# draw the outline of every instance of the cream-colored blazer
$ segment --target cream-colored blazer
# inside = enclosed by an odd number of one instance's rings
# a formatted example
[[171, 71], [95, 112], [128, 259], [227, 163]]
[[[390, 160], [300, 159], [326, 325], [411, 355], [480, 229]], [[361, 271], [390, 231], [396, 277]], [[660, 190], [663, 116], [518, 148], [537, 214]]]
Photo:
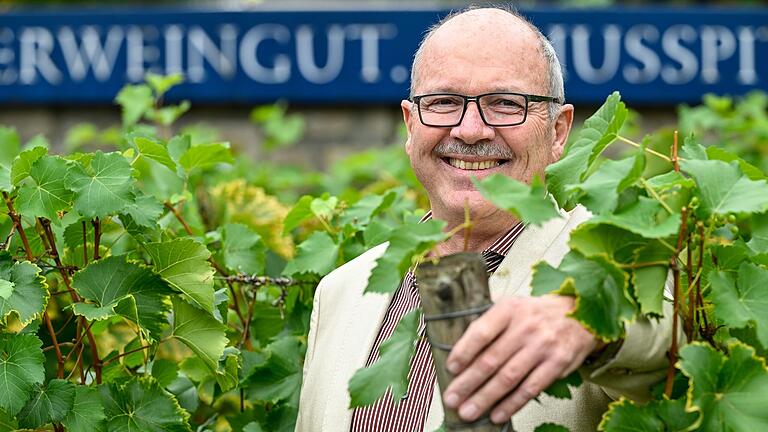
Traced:
[[[303, 381], [296, 432], [349, 432], [351, 420], [350, 399], [347, 389], [348, 381], [357, 369], [364, 366], [391, 299], [391, 295], [363, 294], [369, 274], [387, 246], [383, 243], [337, 269], [322, 280], [315, 295], [303, 375]], [[671, 340], [671, 319], [653, 320], [642, 319], [629, 325], [624, 343], [615, 356], [607, 361], [580, 370], [587, 381], [576, 390], [572, 400], [556, 399], [543, 394], [539, 397], [540, 403], [532, 401], [512, 418], [515, 431], [532, 431], [539, 423], [552, 422], [568, 427], [572, 432], [595, 431], [602, 415], [610, 401], [622, 395], [641, 400], [648, 398], [649, 387], [663, 378], [667, 364], [666, 352]], [[532, 266], [542, 259], [556, 266], [569, 249], [567, 244], [570, 231], [590, 216], [586, 210], [578, 208], [560, 219], [552, 220], [540, 227], [531, 226], [522, 232], [497, 270], [489, 280], [493, 300], [508, 296], [529, 296]], [[431, 432], [437, 429], [443, 421], [443, 409], [439, 390], [436, 385], [424, 431]]]

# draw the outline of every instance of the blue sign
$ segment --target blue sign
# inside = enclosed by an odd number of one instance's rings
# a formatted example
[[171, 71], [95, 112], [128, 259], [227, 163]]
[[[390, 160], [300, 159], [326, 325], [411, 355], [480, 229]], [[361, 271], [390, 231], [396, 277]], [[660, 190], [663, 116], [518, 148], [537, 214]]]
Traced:
[[[412, 55], [425, 29], [447, 12], [442, 10], [395, 11], [306, 11], [232, 12], [189, 10], [83, 10], [75, 12], [11, 12], [0, 15], [0, 103], [110, 103], [124, 83], [141, 81], [146, 73], [183, 73], [187, 80], [169, 94], [169, 98], [201, 102], [254, 103], [284, 99], [294, 102], [396, 102], [407, 96]], [[768, 9], [745, 10], [705, 9], [613, 9], [591, 10], [530, 10], [525, 13], [550, 37], [565, 68], [567, 100], [574, 102], [599, 102], [615, 89], [630, 103], [659, 103], [698, 102], [704, 93], [743, 94], [753, 89], [768, 90]]]

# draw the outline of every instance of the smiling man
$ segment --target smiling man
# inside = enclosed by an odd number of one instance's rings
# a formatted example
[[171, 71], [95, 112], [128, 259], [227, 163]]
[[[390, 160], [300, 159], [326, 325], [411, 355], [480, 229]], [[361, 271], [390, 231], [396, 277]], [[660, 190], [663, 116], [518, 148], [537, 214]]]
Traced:
[[[530, 431], [543, 422], [559, 423], [575, 431], [595, 431], [608, 402], [621, 395], [640, 400], [647, 397], [650, 386], [664, 376], [669, 320], [654, 322], [639, 320], [628, 327], [625, 341], [605, 347], [589, 331], [567, 315], [574, 309], [574, 298], [562, 296], [530, 297], [531, 266], [542, 259], [555, 265], [567, 252], [568, 232], [589, 216], [581, 209], [541, 227], [528, 227], [484, 200], [470, 180], [499, 172], [526, 183], [560, 157], [573, 121], [573, 106], [564, 103], [562, 73], [553, 48], [539, 30], [513, 11], [487, 8], [468, 10], [445, 18], [428, 32], [413, 59], [411, 97], [400, 104], [408, 132], [406, 149], [417, 177], [428, 192], [432, 218], [445, 220], [450, 230], [463, 223], [467, 202], [474, 223], [468, 249], [482, 253], [488, 266], [494, 306], [474, 322], [449, 354], [448, 368], [457, 377], [441, 395], [436, 386], [434, 367], [426, 338], [419, 339], [411, 366], [407, 397], [395, 404], [388, 393], [368, 408], [349, 410], [348, 381], [356, 369], [376, 362], [380, 344], [390, 336], [400, 318], [419, 304], [415, 278], [409, 272], [393, 296], [363, 295], [369, 273], [387, 245], [376, 247], [331, 273], [320, 283], [315, 298], [305, 368], [297, 431], [434, 431], [442, 423], [444, 404], [458, 409], [461, 417], [470, 422], [487, 416], [495, 423], [513, 422], [516, 431]], [[552, 382], [579, 368], [586, 380], [570, 400], [555, 399], [541, 393]], [[437, 247], [439, 256], [464, 251], [465, 239], [462, 231]]]

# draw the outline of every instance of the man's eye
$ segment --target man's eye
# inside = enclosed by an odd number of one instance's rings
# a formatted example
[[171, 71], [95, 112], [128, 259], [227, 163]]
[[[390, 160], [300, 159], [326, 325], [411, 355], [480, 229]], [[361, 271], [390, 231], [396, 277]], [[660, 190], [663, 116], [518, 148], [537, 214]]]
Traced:
[[494, 103], [495, 106], [507, 108], [522, 108], [522, 107], [521, 103], [517, 100], [512, 99], [500, 98], [501, 99], [497, 99]]
[[433, 100], [428, 103], [432, 106], [436, 106], [449, 107], [456, 106], [460, 105], [460, 101], [459, 103], [456, 99], [450, 98], [441, 98]]

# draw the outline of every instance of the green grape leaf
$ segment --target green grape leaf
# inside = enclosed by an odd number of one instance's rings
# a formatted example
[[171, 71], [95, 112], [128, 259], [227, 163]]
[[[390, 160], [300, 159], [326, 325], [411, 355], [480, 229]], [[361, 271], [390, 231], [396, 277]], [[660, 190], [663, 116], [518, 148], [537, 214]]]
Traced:
[[328, 234], [322, 231], [316, 231], [306, 240], [298, 246], [298, 251], [294, 259], [288, 262], [282, 273], [285, 275], [291, 275], [310, 272], [323, 276], [329, 273], [335, 268], [339, 251], [339, 247]]
[[688, 393], [688, 410], [698, 410], [702, 417], [696, 430], [715, 431], [754, 431], [765, 430], [768, 426], [768, 383], [768, 371], [762, 358], [756, 357], [752, 347], [737, 342], [729, 345], [729, 355], [727, 356], [702, 343], [694, 343], [684, 346], [680, 351], [678, 366], [685, 376], [689, 377], [691, 381]]
[[573, 207], [572, 194], [567, 191], [568, 186], [579, 183], [583, 180], [583, 176], [589, 169], [597, 157], [616, 137], [627, 116], [628, 111], [623, 103], [618, 92], [614, 92], [608, 97], [603, 105], [589, 118], [585, 122], [576, 140], [566, 148], [564, 156], [558, 161], [546, 167], [546, 181], [549, 191], [554, 197], [560, 207], [569, 210]]
[[768, 213], [752, 215], [751, 219], [752, 233], [752, 238], [747, 244], [750, 250], [756, 254], [764, 254], [768, 253]]
[[167, 146], [167, 150], [169, 155], [174, 162], [178, 163], [181, 157], [191, 146], [191, 139], [190, 135], [185, 134], [175, 136], [168, 141]]
[[766, 174], [762, 172], [759, 168], [738, 157], [738, 156], [727, 151], [720, 147], [715, 146], [711, 146], [706, 149], [707, 156], [709, 160], [718, 160], [730, 163], [730, 162], [737, 161], [740, 169], [750, 180], [757, 180], [766, 179]]
[[145, 77], [146, 82], [154, 92], [157, 98], [161, 97], [171, 88], [184, 82], [184, 76], [180, 73], [175, 73], [167, 75], [161, 75], [153, 73], [147, 73]]
[[11, 180], [14, 186], [18, 186], [21, 181], [30, 176], [33, 164], [39, 159], [47, 154], [48, 152], [47, 148], [43, 147], [34, 147], [19, 154], [19, 155], [13, 163], [11, 170]]
[[341, 216], [339, 220], [341, 226], [350, 224], [359, 227], [365, 227], [371, 222], [371, 218], [379, 214], [390, 207], [398, 197], [401, 192], [397, 190], [391, 190], [383, 194], [377, 195], [366, 195], [349, 207]]
[[502, 174], [494, 174], [482, 180], [478, 180], [473, 177], [472, 181], [476, 189], [487, 199], [500, 208], [512, 213], [526, 224], [540, 225], [549, 220], [560, 216], [555, 205], [547, 194], [546, 190], [539, 177], [534, 177], [530, 186]]
[[[662, 306], [666, 282], [669, 270], [669, 262], [674, 253], [657, 241], [646, 241], [645, 245], [636, 251], [636, 258], [633, 263], [634, 267], [631, 271], [631, 281], [634, 288], [634, 293], [643, 314], [659, 316], [663, 314]], [[660, 263], [657, 265], [648, 265], [651, 263]]]
[[73, 193], [67, 186], [65, 180], [68, 170], [68, 162], [60, 157], [52, 156], [43, 156], [32, 164], [30, 175], [35, 182], [35, 186], [29, 185], [24, 185], [19, 188], [17, 201], [17, 210], [22, 214], [28, 217], [43, 217], [53, 221], [59, 220], [57, 212], [67, 209], [71, 204]]
[[75, 274], [72, 280], [72, 286], [82, 299], [90, 301], [89, 303], [82, 302], [73, 304], [73, 310], [75, 314], [84, 316], [89, 320], [101, 320], [119, 314], [136, 321], [136, 316], [128, 311], [123, 304], [118, 312], [117, 307], [123, 301], [140, 293], [167, 294], [171, 292], [164, 282], [148, 268], [126, 261], [124, 256], [110, 256], [90, 264], [85, 268]]
[[0, 252], [0, 287], [5, 286], [8, 292], [5, 296], [0, 291], [0, 321], [4, 320], [11, 312], [16, 312], [21, 325], [25, 326], [37, 317], [41, 316], [47, 304], [49, 297], [46, 280], [40, 268], [28, 261], [13, 263], [10, 255], [6, 252]]
[[121, 154], [116, 152], [108, 153], [97, 151], [89, 166], [78, 164], [71, 167], [66, 176], [66, 186], [75, 192], [75, 209], [82, 215], [88, 218], [103, 217], [120, 212], [135, 201], [133, 190], [133, 184], [132, 169], [129, 163]]
[[0, 192], [13, 192], [13, 186], [11, 180], [11, 169], [3, 165], [0, 165]]
[[190, 379], [185, 376], [180, 375], [179, 377], [168, 386], [168, 391], [172, 393], [176, 398], [181, 406], [189, 412], [196, 412], [200, 402], [197, 389], [195, 385]]
[[[15, 283], [4, 279], [0, 279], [0, 298], [4, 300], [8, 299], [12, 294], [14, 290]], [[0, 313], [0, 317], [3, 317], [2, 311]], [[3, 309], [0, 305], [0, 311]]]
[[221, 229], [222, 244], [224, 263], [228, 268], [237, 272], [254, 275], [263, 273], [265, 268], [266, 248], [258, 234], [245, 225], [241, 224], [225, 224]]
[[3, 126], [0, 126], [0, 165], [10, 167], [20, 151], [21, 147], [21, 142], [18, 134], [15, 129]]
[[129, 296], [118, 302], [114, 309], [116, 313], [136, 323], [147, 332], [147, 338], [152, 342], [162, 338], [164, 329], [168, 326], [167, 314], [170, 309], [170, 305], [167, 300], [168, 295], [172, 293], [165, 283], [154, 281], [154, 285], [149, 285], [142, 291], [135, 291]]
[[172, 297], [174, 318], [171, 336], [179, 340], [189, 347], [205, 364], [212, 371], [217, 373], [219, 360], [223, 353], [228, 341], [225, 331], [227, 327], [208, 314], [204, 313], [199, 309], [182, 300]]
[[611, 432], [655, 432], [659, 431], [678, 432], [689, 431], [700, 416], [695, 412], [686, 412], [686, 399], [670, 400], [654, 400], [644, 405], [637, 405], [623, 398], [610, 404], [609, 409], [604, 416], [598, 428], [600, 431]]
[[384, 242], [391, 236], [393, 229], [390, 225], [377, 219], [373, 219], [368, 225], [363, 233], [363, 237], [366, 248], [371, 248]]
[[100, 386], [99, 388], [107, 424], [107, 430], [111, 431], [140, 432], [192, 432], [188, 422], [189, 414], [181, 408], [175, 398], [171, 394], [159, 387], [157, 383], [150, 379], [133, 378], [123, 386], [113, 383]]
[[145, 157], [153, 160], [167, 167], [172, 171], [175, 172], [177, 167], [176, 163], [171, 159], [166, 146], [161, 140], [152, 137], [138, 136], [129, 136], [128, 140], [136, 151], [136, 158]]
[[764, 180], [755, 181], [751, 180], [741, 172], [737, 162], [728, 163], [716, 160], [687, 160], [680, 163], [681, 168], [695, 179], [698, 186], [696, 193], [701, 202], [697, 211], [705, 217], [712, 215], [724, 215], [741, 212], [754, 213], [760, 213], [768, 210], [768, 182]]
[[160, 386], [164, 388], [170, 385], [178, 376], [179, 367], [176, 361], [168, 359], [160, 359], [156, 358], [152, 363], [151, 370], [151, 374], [157, 381]]
[[248, 379], [248, 383], [250, 387], [249, 395], [258, 399], [272, 402], [285, 401], [298, 407], [298, 399], [302, 378], [302, 362], [306, 346], [296, 337], [288, 337], [279, 339], [267, 346], [266, 351], [268, 356], [265, 362], [254, 370]]
[[604, 341], [614, 341], [624, 334], [624, 323], [633, 319], [635, 315], [635, 305], [627, 290], [628, 276], [612, 262], [601, 256], [585, 257], [577, 252], [571, 251], [564, 257], [557, 269], [542, 261], [535, 266], [532, 282], [532, 293], [537, 296], [552, 292], [565, 295], [574, 295], [576, 299], [576, 307], [571, 315]]
[[384, 254], [376, 260], [376, 264], [369, 276], [365, 292], [390, 293], [397, 289], [402, 278], [412, 264], [412, 258], [427, 251], [446, 238], [446, 234], [443, 231], [446, 222], [435, 220], [430, 220], [423, 223], [414, 223], [404, 224], [394, 229], [390, 235], [388, 247]]
[[85, 222], [85, 230], [87, 242], [89, 243], [89, 247], [92, 246], [94, 231], [92, 223], [89, 220], [84, 219], [67, 225], [64, 231], [64, 240], [67, 247], [73, 249], [79, 246], [83, 246], [83, 222]]
[[598, 166], [596, 170], [582, 182], [567, 187], [568, 193], [575, 191], [582, 193], [578, 201], [595, 214], [611, 213], [617, 206], [620, 193], [640, 178], [644, 168], [645, 157], [642, 153], [637, 155], [619, 160], [608, 160]]
[[566, 427], [558, 424], [552, 423], [544, 423], [537, 426], [534, 430], [534, 432], [570, 432], [570, 430]]
[[544, 390], [544, 393], [556, 398], [563, 399], [571, 399], [572, 395], [571, 388], [578, 388], [583, 382], [581, 375], [575, 371], [565, 377], [557, 380]]
[[15, 418], [11, 416], [1, 409], [0, 410], [0, 432], [14, 432], [18, 430], [18, 424]]
[[130, 126], [138, 122], [146, 112], [154, 106], [154, 99], [151, 87], [142, 84], [140, 85], [128, 85], [122, 88], [115, 100], [122, 108], [122, 122], [125, 127]]
[[300, 198], [287, 214], [284, 220], [284, 228], [283, 233], [289, 233], [298, 226], [305, 220], [314, 215], [310, 207], [314, 197], [307, 195]]
[[164, 210], [163, 204], [157, 200], [154, 196], [146, 195], [141, 192], [136, 192], [135, 202], [134, 202], [126, 206], [123, 212], [129, 216], [136, 225], [147, 228], [152, 228], [156, 226]]
[[636, 251], [642, 248], [646, 245], [647, 241], [638, 235], [623, 229], [607, 224], [592, 225], [584, 223], [580, 225], [570, 233], [569, 246], [583, 255], [587, 257], [601, 255], [611, 260], [621, 263], [627, 264], [635, 262]]
[[145, 248], [151, 257], [156, 272], [175, 289], [181, 292], [187, 301], [208, 313], [213, 314], [214, 298], [213, 276], [214, 271], [209, 262], [210, 253], [204, 245], [190, 238], [182, 238], [166, 242], [145, 244]]
[[321, 219], [327, 220], [331, 219], [336, 208], [338, 204], [338, 198], [334, 196], [325, 196], [318, 198], [312, 199], [309, 206], [312, 213], [317, 217]]
[[26, 428], [38, 428], [52, 422], [59, 422], [72, 410], [75, 398], [75, 384], [63, 379], [53, 379], [45, 386], [41, 386], [18, 415], [20, 426]]
[[146, 118], [159, 124], [167, 127], [171, 125], [180, 117], [189, 110], [191, 106], [190, 102], [185, 100], [180, 103], [181, 104], [175, 105], [165, 106], [158, 109], [150, 109], [146, 114]]
[[680, 150], [680, 156], [687, 160], [708, 160], [707, 149], [697, 141], [695, 137], [692, 134], [685, 137], [683, 146]]
[[264, 432], [263, 428], [256, 422], [255, 421], [249, 423], [244, 426], [242, 431], [245, 432]]
[[737, 328], [744, 328], [749, 322], [754, 323], [760, 343], [764, 346], [768, 346], [768, 296], [766, 296], [766, 287], [768, 287], [768, 269], [744, 261], [739, 267], [736, 282], [730, 274], [719, 271], [711, 271], [708, 278], [711, 285], [709, 297], [715, 307], [715, 313], [726, 325]]
[[222, 163], [229, 164], [234, 162], [230, 149], [229, 143], [218, 143], [204, 144], [191, 147], [179, 158], [179, 163], [188, 174], [196, 169], [205, 169], [210, 168]]
[[29, 400], [36, 385], [42, 384], [45, 377], [44, 364], [44, 357], [41, 349], [42, 343], [34, 334], [16, 334], [0, 333], [0, 408], [13, 417], [25, 406], [27, 400]]
[[61, 421], [69, 432], [105, 432], [105, 427], [104, 419], [106, 418], [104, 410], [97, 388], [78, 385], [75, 389], [74, 403], [71, 409]]
[[605, 224], [615, 226], [640, 235], [646, 238], [664, 238], [677, 234], [680, 226], [681, 220], [680, 214], [676, 213], [670, 216], [658, 202], [650, 198], [640, 196], [637, 201], [631, 204], [615, 213], [597, 215], [585, 223], [589, 225]]
[[403, 316], [396, 326], [392, 335], [380, 345], [378, 359], [368, 367], [358, 369], [348, 383], [348, 389], [351, 399], [350, 408], [366, 406], [371, 405], [384, 395], [388, 388], [391, 388], [392, 401], [398, 401], [404, 395], [408, 387], [408, 376], [411, 360], [415, 351], [415, 342], [417, 338], [420, 310], [416, 309]]
[[691, 189], [695, 186], [695, 182], [691, 179], [684, 176], [679, 172], [675, 171], [669, 171], [669, 172], [652, 177], [646, 181], [646, 185], [657, 191], [664, 191], [676, 187]]

